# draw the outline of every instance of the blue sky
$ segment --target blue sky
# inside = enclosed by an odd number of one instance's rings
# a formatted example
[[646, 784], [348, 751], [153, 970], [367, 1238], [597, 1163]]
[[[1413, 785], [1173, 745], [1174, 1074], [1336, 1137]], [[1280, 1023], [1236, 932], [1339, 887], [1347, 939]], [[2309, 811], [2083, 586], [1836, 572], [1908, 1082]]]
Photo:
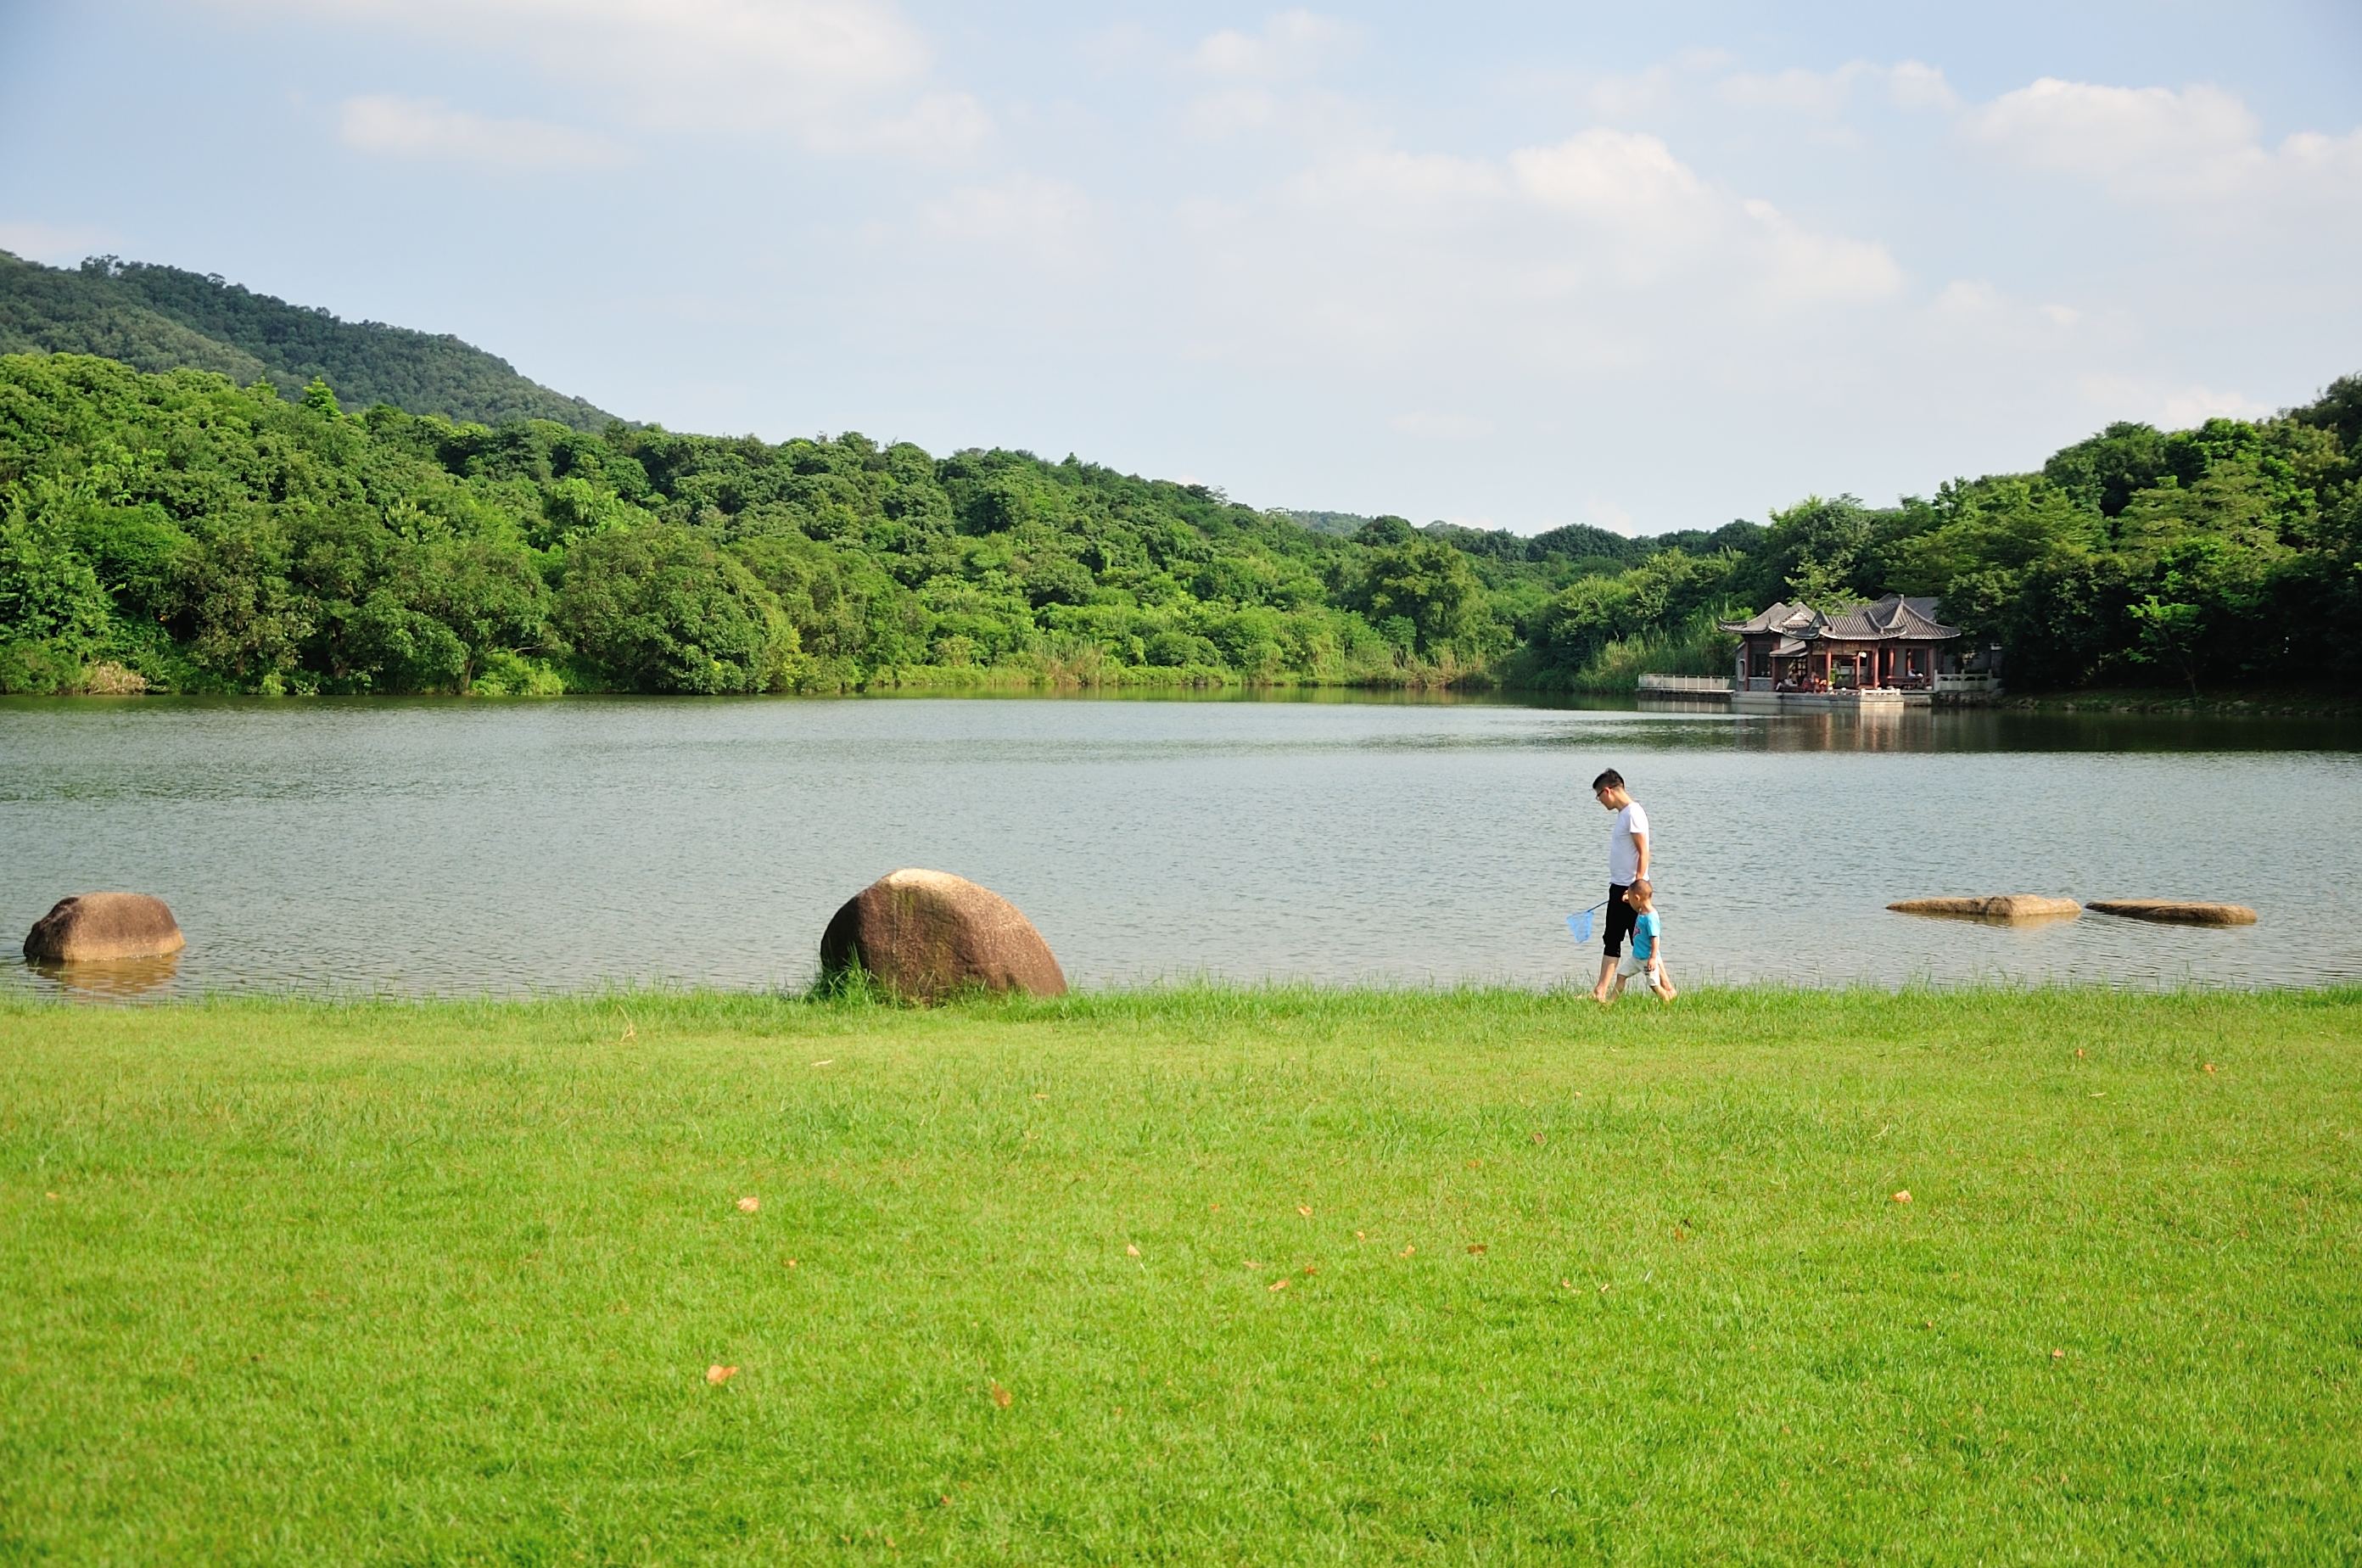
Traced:
[[1575, 521], [1643, 532], [1705, 525], [1839, 490], [1882, 503], [1959, 475], [2021, 469], [2116, 417], [2179, 425], [2300, 402], [2362, 360], [2362, 9], [2344, 0], [2160, 0], [2147, 4], [1154, 6], [864, 0], [185, 0], [149, 5], [0, 3], [0, 248], [56, 263], [99, 251], [205, 270], [338, 315], [459, 333], [550, 385], [672, 428], [780, 436], [850, 428], [945, 449], [1000, 444], [1213, 483], [1256, 505], [1396, 513], [1533, 531]]

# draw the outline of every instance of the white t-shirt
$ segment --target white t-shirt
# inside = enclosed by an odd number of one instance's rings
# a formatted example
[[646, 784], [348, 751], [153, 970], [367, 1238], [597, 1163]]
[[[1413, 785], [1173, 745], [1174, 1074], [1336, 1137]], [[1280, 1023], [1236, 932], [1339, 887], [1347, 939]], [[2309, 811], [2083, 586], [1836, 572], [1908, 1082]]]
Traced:
[[1608, 842], [1608, 861], [1611, 885], [1628, 886], [1639, 878], [1639, 860], [1636, 835], [1646, 836], [1650, 830], [1645, 810], [1634, 801], [1618, 811], [1612, 820]]

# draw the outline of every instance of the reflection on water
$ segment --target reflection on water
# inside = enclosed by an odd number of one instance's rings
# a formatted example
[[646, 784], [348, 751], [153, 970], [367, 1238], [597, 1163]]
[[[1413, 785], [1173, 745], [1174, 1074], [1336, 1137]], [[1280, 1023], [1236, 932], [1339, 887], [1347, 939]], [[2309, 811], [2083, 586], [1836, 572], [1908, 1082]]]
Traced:
[[[2332, 722], [1970, 712], [1734, 716], [1718, 709], [1341, 698], [1308, 701], [992, 700], [425, 701], [0, 701], [0, 921], [21, 932], [63, 894], [106, 887], [154, 891], [171, 903], [191, 944], [173, 968], [91, 978], [0, 966], [0, 985], [113, 997], [251, 988], [415, 993], [514, 991], [648, 980], [791, 988], [810, 977], [820, 932], [839, 902], [889, 868], [924, 865], [974, 877], [1027, 911], [1078, 984], [1197, 976], [1588, 983], [1597, 953], [1569, 943], [1562, 917], [1603, 897], [1605, 818], [1586, 791], [1601, 767], [1620, 767], [1654, 819], [1668, 960], [1679, 981], [2104, 978], [2142, 983], [2300, 984], [2362, 978], [2362, 725]], [[2260, 911], [2256, 928], [2176, 928], [2093, 918], [2035, 926], [1917, 920], [1885, 911], [1898, 898], [1997, 893], [2229, 900]]]
[[179, 974], [180, 954], [159, 956], [67, 963], [31, 959], [24, 961], [30, 977], [66, 996], [86, 999], [122, 1000], [163, 992], [172, 986]]

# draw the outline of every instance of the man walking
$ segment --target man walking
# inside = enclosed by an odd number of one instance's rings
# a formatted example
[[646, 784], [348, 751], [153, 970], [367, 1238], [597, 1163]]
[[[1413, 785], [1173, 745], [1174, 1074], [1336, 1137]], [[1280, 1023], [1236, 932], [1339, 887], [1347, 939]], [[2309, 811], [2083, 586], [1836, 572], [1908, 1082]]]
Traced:
[[1630, 798], [1620, 773], [1612, 768], [1603, 771], [1594, 781], [1595, 797], [1613, 816], [1608, 841], [1608, 863], [1611, 884], [1606, 907], [1604, 954], [1594, 998], [1601, 1004], [1608, 1003], [1625, 939], [1632, 933], [1636, 913], [1625, 896], [1632, 884], [1648, 879], [1650, 856], [1649, 821], [1643, 808]]

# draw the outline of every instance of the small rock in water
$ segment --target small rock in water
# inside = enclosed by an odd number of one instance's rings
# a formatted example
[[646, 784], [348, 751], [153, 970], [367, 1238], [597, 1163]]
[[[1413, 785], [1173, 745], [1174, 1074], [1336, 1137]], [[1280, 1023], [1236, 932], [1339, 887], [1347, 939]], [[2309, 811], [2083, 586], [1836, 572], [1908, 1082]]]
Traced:
[[33, 926], [23, 945], [25, 956], [37, 961], [73, 963], [168, 955], [185, 947], [185, 938], [165, 902], [149, 895], [121, 892], [100, 892], [64, 898]]
[[1946, 897], [1906, 900], [1888, 904], [1889, 911], [1911, 914], [1999, 922], [2014, 922], [2074, 918], [2082, 908], [2074, 900], [2028, 894], [1981, 897]]
[[1037, 930], [1012, 904], [985, 888], [958, 877], [933, 870], [904, 868], [884, 877], [841, 907], [822, 935], [820, 956], [822, 974], [836, 976], [857, 966], [900, 995], [931, 1002], [966, 988], [1053, 998], [1068, 989], [1057, 962]]
[[2224, 926], [2257, 923], [2257, 911], [2246, 906], [2227, 903], [2157, 900], [2093, 900], [2087, 907], [2093, 911], [2121, 917], [2160, 922]]

